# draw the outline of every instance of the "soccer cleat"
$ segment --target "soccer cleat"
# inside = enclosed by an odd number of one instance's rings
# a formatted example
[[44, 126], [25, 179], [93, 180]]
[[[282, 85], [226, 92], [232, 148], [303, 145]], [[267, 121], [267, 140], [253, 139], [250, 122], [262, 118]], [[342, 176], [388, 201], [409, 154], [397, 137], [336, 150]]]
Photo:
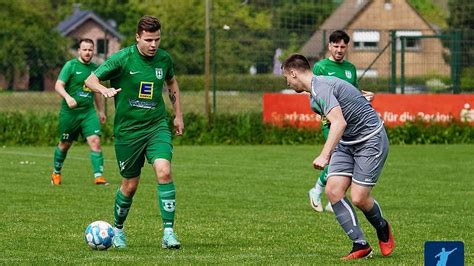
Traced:
[[169, 230], [165, 230], [162, 242], [162, 248], [169, 249], [179, 249], [181, 245], [177, 238], [176, 234], [173, 231]]
[[352, 260], [366, 258], [371, 258], [372, 256], [372, 249], [368, 243], [365, 244], [365, 245], [357, 243], [353, 243], [353, 247], [351, 252], [346, 256], [341, 258], [343, 260]]
[[379, 245], [381, 253], [383, 256], [387, 256], [391, 254], [393, 251], [395, 247], [395, 244], [391, 228], [390, 224], [387, 221], [387, 225], [386, 228], [388, 229], [383, 229], [381, 230], [386, 230], [385, 234], [385, 240], [388, 231], [388, 240], [386, 241], [382, 241], [383, 239], [382, 235], [384, 235], [383, 233], [376, 232], [379, 239]]
[[320, 199], [320, 195], [317, 193], [315, 188], [313, 188], [308, 192], [311, 206], [315, 211], [319, 212], [323, 212], [323, 209], [322, 204]]
[[62, 178], [60, 173], [57, 173], [53, 172], [51, 176], [51, 184], [54, 185], [60, 185], [61, 183], [61, 178]]
[[95, 184], [98, 185], [109, 185], [109, 183], [105, 178], [104, 176], [100, 176], [96, 178], [95, 179]]
[[330, 212], [334, 212], [332, 206], [330, 202], [328, 202], [325, 208], [325, 211]]
[[116, 248], [122, 249], [127, 247], [126, 238], [123, 229], [119, 229], [114, 227], [114, 234], [115, 234], [112, 241], [113, 242], [113, 246]]

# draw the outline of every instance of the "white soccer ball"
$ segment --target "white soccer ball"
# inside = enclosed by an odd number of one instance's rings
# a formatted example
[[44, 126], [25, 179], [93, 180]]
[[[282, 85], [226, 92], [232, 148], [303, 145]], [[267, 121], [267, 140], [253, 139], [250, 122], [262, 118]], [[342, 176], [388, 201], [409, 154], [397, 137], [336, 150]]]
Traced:
[[114, 236], [114, 232], [112, 226], [108, 223], [104, 221], [95, 221], [88, 225], [85, 231], [85, 241], [92, 249], [97, 250], [105, 250], [109, 248], [112, 244], [112, 240]]

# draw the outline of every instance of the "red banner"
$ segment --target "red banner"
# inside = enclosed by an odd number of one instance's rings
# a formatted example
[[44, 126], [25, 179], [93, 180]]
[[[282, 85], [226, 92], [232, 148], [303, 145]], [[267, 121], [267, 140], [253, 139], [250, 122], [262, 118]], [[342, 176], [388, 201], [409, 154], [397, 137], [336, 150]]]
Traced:
[[[429, 122], [450, 122], [454, 120], [459, 120], [474, 125], [474, 110], [470, 107], [474, 105], [474, 94], [406, 94], [402, 95], [398, 94], [376, 94], [372, 105], [384, 121], [387, 126], [393, 126], [402, 124], [408, 121], [419, 119]], [[281, 126], [284, 125], [289, 125], [314, 128], [320, 127], [320, 116], [316, 114], [311, 110], [309, 100], [309, 94], [295, 94], [265, 93], [263, 96], [263, 116], [264, 122]]]

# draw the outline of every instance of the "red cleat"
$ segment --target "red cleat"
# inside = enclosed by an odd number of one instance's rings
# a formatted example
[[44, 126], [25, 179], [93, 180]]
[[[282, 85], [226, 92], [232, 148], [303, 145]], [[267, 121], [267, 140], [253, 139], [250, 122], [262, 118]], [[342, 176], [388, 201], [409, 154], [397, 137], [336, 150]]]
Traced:
[[387, 256], [391, 254], [393, 251], [395, 247], [395, 244], [391, 228], [390, 224], [387, 221], [388, 233], [388, 241], [384, 242], [384, 241], [379, 240], [379, 245], [381, 253], [383, 256]]
[[363, 245], [355, 243], [354, 242], [352, 251], [346, 256], [341, 258], [343, 260], [352, 260], [366, 258], [371, 258], [372, 256], [372, 249], [369, 244]]

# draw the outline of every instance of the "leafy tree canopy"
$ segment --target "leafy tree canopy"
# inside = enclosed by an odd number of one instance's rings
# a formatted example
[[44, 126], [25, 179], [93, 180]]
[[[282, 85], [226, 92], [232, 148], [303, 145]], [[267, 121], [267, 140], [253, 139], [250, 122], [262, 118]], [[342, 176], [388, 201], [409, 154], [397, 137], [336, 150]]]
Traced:
[[51, 30], [57, 25], [58, 20], [50, 19], [55, 17], [52, 9], [48, 0], [36, 0], [33, 9], [30, 2], [24, 1], [20, 1], [0, 0], [0, 42], [0, 73], [11, 83], [14, 76], [24, 73], [27, 69], [31, 76], [39, 75], [52, 67], [62, 64], [67, 57], [67, 42], [57, 31]]

